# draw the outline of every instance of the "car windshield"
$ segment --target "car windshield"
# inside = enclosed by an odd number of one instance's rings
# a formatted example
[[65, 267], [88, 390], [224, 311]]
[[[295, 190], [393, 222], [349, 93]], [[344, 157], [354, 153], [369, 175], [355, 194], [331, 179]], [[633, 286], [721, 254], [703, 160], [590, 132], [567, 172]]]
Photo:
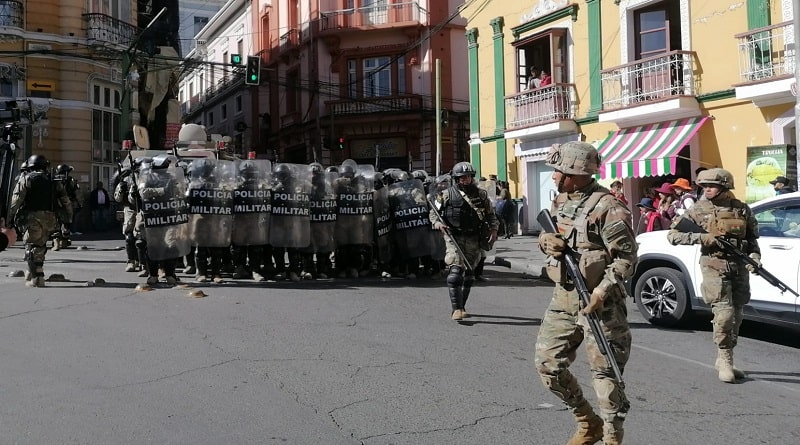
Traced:
[[754, 214], [758, 224], [759, 232], [759, 236], [782, 237], [796, 237], [800, 238], [800, 206], [789, 206], [785, 207], [771, 208]]

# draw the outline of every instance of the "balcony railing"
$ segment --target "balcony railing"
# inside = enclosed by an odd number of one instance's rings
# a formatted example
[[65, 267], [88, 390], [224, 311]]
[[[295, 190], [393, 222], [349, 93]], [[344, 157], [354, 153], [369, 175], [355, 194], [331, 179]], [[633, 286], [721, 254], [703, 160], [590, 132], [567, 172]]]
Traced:
[[734, 36], [738, 40], [739, 56], [739, 65], [740, 79], [744, 82], [748, 82], [794, 74], [795, 56], [796, 43], [793, 43], [793, 25], [791, 21], [781, 23], [756, 29]]
[[0, 0], [0, 27], [8, 27], [23, 28], [23, 5], [20, 1], [10, 0]]
[[610, 110], [639, 104], [645, 102], [667, 99], [674, 96], [696, 95], [694, 68], [695, 53], [688, 51], [672, 51], [660, 55], [639, 60], [623, 65], [614, 67], [601, 71], [601, 78], [603, 94], [603, 110]]
[[321, 31], [375, 26], [411, 22], [421, 23], [427, 14], [426, 10], [420, 6], [416, 0], [411, 2], [391, 4], [373, 5], [364, 7], [321, 12]]
[[105, 45], [110, 44], [125, 47], [129, 47], [134, 41], [140, 30], [135, 26], [122, 21], [105, 14], [91, 13], [82, 15], [87, 25], [86, 32], [89, 45]]
[[507, 129], [516, 129], [529, 127], [560, 120], [574, 119], [575, 113], [575, 84], [554, 84], [539, 88], [522, 92], [505, 98], [506, 117]]
[[420, 110], [422, 107], [422, 97], [415, 95], [403, 95], [401, 96], [384, 96], [364, 98], [348, 100], [339, 100], [326, 102], [328, 109], [328, 113], [333, 113], [334, 115], [351, 114], [379, 113], [394, 112], [401, 112], [413, 110]]
[[297, 29], [291, 29], [279, 37], [279, 50], [281, 53], [297, 46], [299, 42], [299, 35]]

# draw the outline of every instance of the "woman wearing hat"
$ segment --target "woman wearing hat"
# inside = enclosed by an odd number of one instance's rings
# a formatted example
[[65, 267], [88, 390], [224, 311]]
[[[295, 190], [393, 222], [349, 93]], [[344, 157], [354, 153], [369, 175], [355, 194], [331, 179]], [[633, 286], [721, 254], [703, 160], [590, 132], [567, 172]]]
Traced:
[[636, 205], [640, 210], [641, 214], [636, 233], [637, 235], [641, 233], [669, 229], [670, 222], [661, 216], [659, 212], [656, 209], [652, 198], [644, 197]]
[[657, 210], [661, 215], [663, 217], [671, 220], [676, 216], [675, 209], [673, 204], [677, 197], [674, 192], [672, 187], [672, 183], [666, 182], [659, 187], [653, 190], [659, 195]]
[[691, 192], [693, 189], [688, 180], [684, 178], [678, 178], [672, 185], [673, 192], [678, 197], [674, 202], [675, 214], [680, 216], [696, 202], [696, 198]]

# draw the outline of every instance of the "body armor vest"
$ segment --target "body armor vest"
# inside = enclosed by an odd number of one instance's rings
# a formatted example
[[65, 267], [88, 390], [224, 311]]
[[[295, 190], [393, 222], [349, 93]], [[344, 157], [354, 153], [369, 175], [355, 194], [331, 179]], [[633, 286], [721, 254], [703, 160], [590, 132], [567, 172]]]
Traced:
[[570, 247], [578, 252], [582, 252], [590, 250], [606, 250], [601, 240], [594, 240], [588, 232], [588, 216], [600, 200], [600, 199], [608, 193], [600, 191], [589, 194], [578, 200], [569, 200], [567, 194], [564, 193], [559, 195], [554, 202], [556, 219], [559, 231], [564, 237]]
[[26, 194], [25, 207], [27, 211], [53, 211], [53, 182], [44, 172], [33, 172], [28, 175], [27, 180], [28, 189]]
[[464, 234], [470, 234], [477, 233], [479, 226], [479, 217], [473, 207], [478, 209], [482, 208], [482, 203], [479, 194], [473, 197], [466, 196], [472, 204], [472, 206], [467, 203], [457, 186], [453, 186], [448, 189], [449, 198], [443, 212], [443, 217], [447, 225], [455, 229], [457, 233]]

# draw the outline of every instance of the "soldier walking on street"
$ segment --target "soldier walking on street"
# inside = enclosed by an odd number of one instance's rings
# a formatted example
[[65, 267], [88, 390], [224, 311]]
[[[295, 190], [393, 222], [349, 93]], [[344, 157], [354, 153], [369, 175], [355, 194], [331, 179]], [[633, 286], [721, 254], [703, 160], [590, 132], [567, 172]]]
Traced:
[[46, 244], [51, 233], [57, 229], [58, 218], [64, 223], [70, 231], [69, 223], [72, 219], [72, 207], [67, 193], [62, 183], [54, 180], [47, 172], [49, 164], [46, 158], [42, 155], [32, 155], [27, 161], [30, 172], [20, 176], [13, 193], [9, 213], [15, 224], [21, 224], [24, 228], [25, 258], [29, 267], [26, 284], [31, 287], [45, 287], [45, 282], [43, 268], [47, 249]]
[[754, 266], [747, 264], [728, 253], [717, 242], [718, 237], [724, 238], [753, 259], [756, 264], [760, 264], [760, 254], [757, 223], [749, 206], [736, 198], [731, 191], [734, 187], [733, 175], [720, 167], [699, 172], [695, 182], [704, 189], [702, 198], [685, 212], [682, 218], [687, 218], [704, 229], [709, 233], [687, 233], [676, 229], [680, 220], [676, 220], [668, 234], [669, 241], [674, 245], [701, 244], [700, 264], [702, 275], [701, 295], [704, 301], [711, 306], [713, 315], [713, 339], [718, 348], [718, 356], [715, 363], [719, 380], [730, 383], [745, 377], [744, 373], [733, 366], [733, 350], [736, 345], [743, 316], [743, 308], [750, 300], [749, 271], [755, 270]]
[[[547, 256], [547, 274], [555, 283], [554, 294], [540, 327], [535, 349], [535, 365], [544, 385], [564, 402], [575, 416], [578, 428], [567, 445], [593, 444], [601, 440], [607, 445], [622, 443], [624, 419], [629, 408], [623, 385], [614, 379], [614, 373], [599, 349], [594, 336], [590, 334], [586, 315], [596, 311], [605, 336], [620, 368], [624, 369], [630, 353], [631, 335], [627, 320], [626, 299], [623, 282], [632, 275], [637, 259], [637, 246], [630, 223], [631, 216], [625, 205], [592, 178], [599, 170], [600, 158], [595, 148], [585, 142], [571, 142], [551, 148], [546, 163], [555, 169], [552, 177], [559, 192], [552, 204], [551, 213], [555, 216], [559, 233], [542, 233], [539, 238], [540, 247]], [[598, 416], [584, 396], [580, 385], [568, 368], [575, 359], [576, 350], [584, 340], [600, 411]], [[591, 292], [590, 304], [581, 310], [579, 297], [574, 284], [568, 277], [563, 258], [567, 246], [579, 255], [580, 272]]]
[[[449, 231], [452, 237], [445, 236], [446, 249], [445, 263], [449, 271], [446, 279], [452, 308], [451, 318], [457, 321], [469, 316], [464, 309], [474, 281], [473, 271], [480, 261], [482, 248], [489, 250], [491, 245], [497, 238], [498, 223], [494, 210], [485, 190], [479, 189], [475, 181], [476, 170], [469, 162], [459, 162], [453, 167], [452, 174], [455, 184], [438, 195], [434, 203], [439, 209], [431, 209], [429, 216], [434, 229], [444, 232]], [[463, 258], [459, 252], [459, 248], [463, 253]]]

